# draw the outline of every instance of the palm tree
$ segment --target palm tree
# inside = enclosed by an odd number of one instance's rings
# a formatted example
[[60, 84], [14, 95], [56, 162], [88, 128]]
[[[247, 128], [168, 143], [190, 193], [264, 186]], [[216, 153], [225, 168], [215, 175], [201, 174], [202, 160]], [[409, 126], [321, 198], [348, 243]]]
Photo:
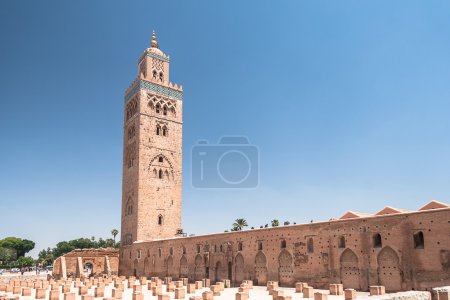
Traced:
[[113, 235], [114, 245], [115, 247], [116, 241], [115, 239], [116, 237], [119, 232], [117, 229], [113, 229], [112, 231], [111, 229], [111, 234]]
[[236, 219], [232, 226], [233, 226], [234, 231], [241, 231], [244, 227], [248, 226], [247, 221], [245, 219], [241, 218], [237, 219]]
[[271, 225], [272, 227], [276, 227], [279, 226], [279, 221], [276, 219], [275, 219], [271, 221]]

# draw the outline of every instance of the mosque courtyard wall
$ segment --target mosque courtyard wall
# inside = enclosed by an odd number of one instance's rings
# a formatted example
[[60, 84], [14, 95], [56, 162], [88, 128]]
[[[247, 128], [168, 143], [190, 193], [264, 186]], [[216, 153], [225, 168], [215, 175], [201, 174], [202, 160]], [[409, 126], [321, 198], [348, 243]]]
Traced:
[[243, 280], [252, 280], [255, 284], [264, 285], [268, 281], [279, 281], [280, 286], [292, 286], [298, 281], [307, 282], [312, 286], [319, 288], [327, 288], [329, 283], [343, 283], [344, 288], [353, 288], [359, 290], [367, 290], [372, 285], [384, 285], [387, 291], [422, 290], [438, 286], [450, 285], [450, 208], [442, 208], [415, 212], [389, 214], [366, 217], [359, 217], [321, 222], [198, 236], [176, 238], [135, 243], [121, 248], [119, 272], [121, 275], [152, 276], [180, 278], [187, 277], [191, 281], [209, 278], [212, 282], [230, 279], [233, 285], [237, 285]]

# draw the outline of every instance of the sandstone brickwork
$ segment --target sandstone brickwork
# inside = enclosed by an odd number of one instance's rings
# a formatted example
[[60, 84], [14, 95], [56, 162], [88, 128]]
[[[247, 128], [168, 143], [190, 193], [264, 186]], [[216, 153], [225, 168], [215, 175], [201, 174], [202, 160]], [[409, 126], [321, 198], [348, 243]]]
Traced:
[[117, 275], [119, 266], [119, 250], [112, 248], [102, 248], [98, 249], [80, 249], [74, 250], [56, 259], [53, 265], [53, 276], [56, 278], [63, 278], [74, 277], [81, 278], [85, 276], [84, 271], [88, 265], [91, 269], [90, 276], [107, 275]]
[[[189, 282], [196, 283], [196, 288], [229, 279], [232, 286], [239, 286], [243, 280], [248, 280], [256, 285], [265, 285], [270, 281], [278, 282], [279, 286], [295, 286], [296, 282], [308, 283], [315, 288], [329, 288], [331, 284], [339, 284], [339, 295], [343, 289], [368, 290], [370, 286], [383, 286], [388, 291], [421, 290], [450, 284], [450, 205], [433, 200], [416, 211], [409, 211], [387, 207], [374, 214], [365, 214], [349, 211], [338, 220], [207, 235], [187, 237], [180, 235], [181, 221], [182, 88], [169, 82], [169, 57], [161, 52], [153, 35], [152, 47], [147, 49], [139, 60], [138, 77], [125, 92], [122, 216], [122, 233], [119, 274], [130, 276], [153, 276], [177, 278], [188, 278]], [[307, 289], [306, 283], [301, 289]]]

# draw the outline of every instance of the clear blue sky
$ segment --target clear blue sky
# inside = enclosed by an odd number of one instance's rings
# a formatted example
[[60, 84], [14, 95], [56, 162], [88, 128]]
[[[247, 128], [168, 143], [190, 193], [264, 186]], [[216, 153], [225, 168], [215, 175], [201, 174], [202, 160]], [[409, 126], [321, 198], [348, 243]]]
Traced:
[[[347, 209], [374, 213], [386, 205], [414, 210], [432, 198], [449, 203], [450, 154], [450, 5], [448, 1], [62, 1], [4, 1], [0, 2], [0, 137], [0, 237], [17, 236], [37, 241], [36, 251], [64, 240], [80, 237], [109, 237], [111, 228], [120, 228], [123, 92], [136, 76], [138, 58], [149, 43], [152, 30], [156, 30], [161, 50], [171, 56], [171, 81], [183, 84], [184, 90], [183, 228], [190, 233], [219, 232], [229, 228], [235, 218], [245, 217], [251, 226], [260, 226], [275, 218], [299, 222], [340, 217]], [[261, 151], [261, 177], [259, 189], [243, 191], [208, 191], [192, 189], [190, 183], [190, 150], [199, 138], [215, 142], [223, 134], [245, 134]]]

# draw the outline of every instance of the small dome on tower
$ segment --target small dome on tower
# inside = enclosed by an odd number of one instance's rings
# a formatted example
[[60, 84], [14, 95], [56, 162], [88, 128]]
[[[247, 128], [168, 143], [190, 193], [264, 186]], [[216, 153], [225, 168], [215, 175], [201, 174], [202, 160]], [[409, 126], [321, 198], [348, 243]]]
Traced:
[[151, 48], [148, 49], [149, 52], [152, 52], [161, 55], [163, 55], [163, 53], [159, 48], [158, 43], [156, 38], [156, 34], [153, 30], [151, 44]]

